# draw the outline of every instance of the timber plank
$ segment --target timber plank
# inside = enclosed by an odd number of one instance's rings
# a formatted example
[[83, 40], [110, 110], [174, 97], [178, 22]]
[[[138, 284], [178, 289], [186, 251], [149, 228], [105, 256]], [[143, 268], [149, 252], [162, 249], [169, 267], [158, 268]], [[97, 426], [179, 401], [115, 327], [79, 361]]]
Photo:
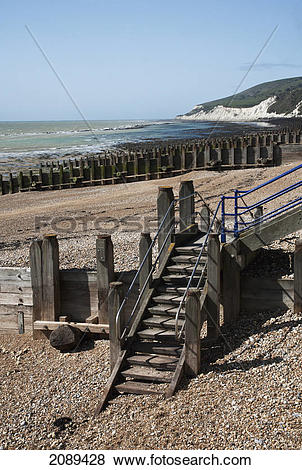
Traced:
[[157, 369], [135, 366], [121, 371], [121, 375], [138, 380], [143, 380], [149, 382], [170, 383], [171, 379], [172, 379], [173, 373], [169, 371], [155, 370]]
[[180, 356], [180, 354], [182, 350], [182, 346], [179, 346], [167, 343], [163, 344], [154, 342], [144, 342], [140, 341], [142, 342], [137, 342], [133, 343], [132, 347], [133, 351], [148, 354], [154, 354], [174, 356], [176, 357]]
[[16, 294], [12, 293], [6, 293], [0, 292], [0, 304], [9, 305], [20, 305], [33, 306], [33, 297], [32, 293], [30, 294], [25, 294], [21, 292]]
[[165, 395], [167, 399], [168, 398], [172, 397], [177, 389], [182, 378], [184, 373], [185, 357], [185, 347], [184, 345], [177, 365], [173, 376]]
[[60, 326], [65, 325], [73, 326], [74, 327], [79, 329], [84, 332], [87, 328], [87, 330], [92, 333], [107, 333], [109, 332], [109, 328], [108, 324], [103, 324], [81, 323], [69, 322], [49, 321], [35, 321], [34, 324], [34, 329], [37, 330], [47, 330], [51, 331], [54, 330]]
[[102, 410], [106, 405], [111, 397], [112, 396], [114, 387], [119, 379], [120, 375], [120, 372], [124, 364], [127, 352], [125, 349], [123, 352], [116, 362], [108, 381], [103, 392], [103, 394], [101, 400], [97, 406], [95, 411], [94, 414], [94, 418], [95, 418], [99, 415]]
[[131, 381], [126, 381], [126, 382], [116, 385], [115, 388], [119, 393], [140, 394], [153, 394], [160, 395], [164, 393], [156, 388], [152, 388], [152, 384], [146, 384], [141, 382]]
[[178, 358], [174, 356], [165, 356], [149, 354], [136, 354], [127, 358], [127, 362], [132, 365], [137, 365], [151, 367], [156, 369], [171, 370], [175, 370], [176, 366], [178, 362]]

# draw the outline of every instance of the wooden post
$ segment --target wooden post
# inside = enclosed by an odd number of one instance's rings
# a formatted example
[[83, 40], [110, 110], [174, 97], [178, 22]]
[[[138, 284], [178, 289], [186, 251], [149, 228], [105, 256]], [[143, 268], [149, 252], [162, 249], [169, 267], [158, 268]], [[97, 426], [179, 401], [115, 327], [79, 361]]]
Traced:
[[[31, 275], [31, 279], [33, 294], [33, 315], [32, 317], [33, 323], [36, 321], [42, 320], [42, 262], [42, 240], [34, 240], [30, 246], [30, 261]], [[43, 335], [41, 332], [33, 330], [33, 339], [40, 339]]]
[[53, 189], [54, 182], [53, 171], [53, 167], [50, 167], [49, 169], [48, 178], [48, 182], [50, 189]]
[[84, 178], [84, 162], [82, 157], [81, 156], [79, 164], [79, 168], [80, 178]]
[[18, 326], [19, 334], [23, 334], [25, 333], [24, 316], [24, 312], [20, 310], [19, 312], [18, 310]]
[[295, 245], [294, 262], [294, 312], [297, 313], [302, 312], [302, 239], [297, 240]]
[[21, 171], [19, 172], [18, 181], [19, 191], [20, 191], [24, 188], [23, 179], [23, 172]]
[[3, 190], [3, 177], [4, 176], [0, 175], [0, 195], [3, 195], [4, 191]]
[[[139, 286], [141, 292], [151, 270], [152, 266], [152, 250], [150, 250], [144, 263], [141, 270], [139, 277]], [[140, 266], [143, 261], [148, 250], [152, 242], [150, 235], [150, 233], [146, 232], [142, 232], [139, 245], [139, 250]], [[146, 288], [151, 287], [152, 277], [151, 275]]]
[[181, 169], [183, 173], [186, 168], [186, 148], [183, 144], [181, 147]]
[[218, 337], [220, 329], [220, 243], [218, 234], [210, 234], [207, 249], [208, 253], [207, 278], [207, 285], [208, 285], [206, 301], [207, 319], [207, 338], [211, 341], [216, 341]]
[[[180, 231], [184, 230], [195, 222], [194, 215], [194, 188], [193, 181], [191, 180], [189, 181], [182, 181], [180, 185], [179, 196], [180, 201], [179, 202], [180, 226]], [[191, 197], [187, 197], [191, 195]]]
[[[167, 240], [160, 257], [160, 264], [165, 255], [165, 252], [171, 243], [174, 232], [173, 228], [175, 224], [175, 215], [174, 204], [172, 205], [173, 200], [174, 202], [174, 196], [172, 187], [159, 187], [159, 191], [157, 201], [157, 205], [158, 227], [161, 224], [165, 216], [166, 216], [165, 220], [161, 229], [158, 236], [158, 250], [160, 250], [164, 243], [166, 236]], [[167, 235], [171, 229], [171, 233], [167, 238], [167, 236]]]
[[113, 246], [110, 234], [102, 234], [97, 237], [96, 244], [97, 277], [98, 295], [98, 307], [99, 323], [107, 324], [109, 323], [108, 316], [108, 301], [109, 287], [110, 283], [114, 281], [114, 265]]
[[229, 324], [236, 321], [238, 319], [240, 311], [240, 267], [236, 261], [235, 256], [230, 254], [223, 245], [221, 252], [222, 280], [222, 299], [224, 320], [224, 324]]
[[43, 185], [43, 170], [41, 166], [39, 169], [39, 181], [41, 185], [42, 188]]
[[258, 206], [255, 211], [254, 215], [254, 219], [256, 222], [259, 218], [259, 222], [254, 228], [256, 233], [259, 233], [261, 228], [261, 223], [262, 223], [261, 219], [263, 216], [263, 206]]
[[42, 244], [42, 288], [43, 292], [42, 297], [42, 316], [41, 320], [48, 321], [57, 321], [60, 314], [60, 291], [59, 268], [59, 250], [57, 236], [53, 234], [49, 235], [45, 235]]
[[95, 160], [93, 157], [90, 161], [90, 181], [92, 185], [95, 179]]
[[209, 165], [210, 161], [210, 149], [209, 144], [206, 144], [204, 148], [204, 167], [207, 167]]
[[201, 293], [200, 289], [191, 288], [188, 292], [185, 309], [185, 374], [192, 377], [198, 375], [200, 371], [200, 341], [201, 319], [201, 308], [200, 297]]
[[11, 195], [14, 191], [13, 178], [13, 177], [12, 173], [9, 173], [9, 192]]
[[210, 211], [208, 207], [209, 206], [203, 205], [200, 211], [200, 231], [205, 234], [208, 232], [210, 225]]
[[113, 369], [121, 352], [121, 344], [120, 339], [122, 324], [123, 323], [121, 317], [120, 317], [117, 325], [116, 320], [117, 313], [121, 305], [123, 297], [123, 286], [122, 282], [110, 282], [110, 288], [108, 297], [109, 303], [108, 301], [109, 309], [108, 307], [109, 325], [110, 354], [110, 363], [111, 373]]
[[[42, 295], [42, 240], [34, 240], [30, 246], [30, 257], [31, 279], [33, 295], [33, 313], [32, 317], [33, 323], [36, 321], [42, 320], [42, 306], [43, 302]], [[33, 339], [38, 339], [43, 337], [43, 333], [37, 330], [35, 331], [33, 328]]]
[[63, 188], [64, 178], [64, 171], [63, 166], [64, 165], [60, 164], [59, 169], [59, 188], [61, 189]]
[[241, 155], [242, 153], [241, 163], [243, 166], [247, 165], [247, 147], [245, 143], [246, 142], [242, 142]]

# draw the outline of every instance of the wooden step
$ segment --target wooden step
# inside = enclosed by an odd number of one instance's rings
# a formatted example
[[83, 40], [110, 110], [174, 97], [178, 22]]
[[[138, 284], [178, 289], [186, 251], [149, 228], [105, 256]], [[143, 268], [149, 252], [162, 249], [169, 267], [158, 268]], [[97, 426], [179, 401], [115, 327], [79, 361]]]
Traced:
[[163, 293], [164, 294], [154, 296], [152, 299], [153, 302], [160, 304], [174, 304], [179, 305], [179, 304], [181, 301], [183, 296], [181, 295], [170, 293], [165, 294]]
[[[175, 273], [167, 274], [162, 276], [162, 280], [167, 284], [171, 284], [172, 286], [176, 286], [178, 285], [182, 287], [186, 287], [190, 278], [190, 274], [181, 273], [183, 274]], [[192, 287], [196, 286], [199, 279], [199, 276], [194, 276], [193, 279], [192, 283]]]
[[[172, 259], [173, 263], [178, 264], [183, 264], [183, 263], [187, 264], [191, 264], [195, 265], [196, 262], [199, 256], [187, 254], [181, 254], [183, 255], [179, 255], [172, 257]], [[206, 255], [202, 255], [200, 260], [200, 264], [205, 264], [207, 261], [207, 257]]]
[[[186, 264], [172, 264], [174, 265], [167, 266], [166, 269], [169, 273], [174, 273], [191, 274], [194, 268], [194, 265]], [[196, 274], [200, 274], [204, 271], [206, 273], [206, 269], [204, 270], [204, 266], [200, 265], [199, 264], [195, 271]]]
[[[153, 316], [146, 318], [143, 319], [143, 325], [146, 326], [151, 327], [160, 328], [168, 330], [174, 330], [175, 328], [175, 317], [173, 318], [169, 317], [171, 316], [158, 315], [160, 316], [154, 315]], [[179, 327], [183, 326], [184, 321], [183, 319], [179, 319], [178, 323]]]
[[166, 340], [173, 342], [174, 340], [176, 344], [175, 336], [175, 332], [171, 330], [166, 330], [162, 328], [148, 328], [137, 332], [137, 336], [140, 338], [146, 339], [150, 339], [160, 341], [168, 341]]
[[157, 370], [153, 368], [149, 367], [134, 366], [120, 372], [125, 377], [131, 378], [136, 380], [140, 380], [148, 382], [169, 383], [173, 376], [173, 371], [165, 371]]
[[[171, 317], [175, 317], [175, 314], [176, 316], [178, 310], [177, 306], [171, 306], [167, 304], [159, 304], [148, 308], [148, 312], [152, 315], [168, 315]], [[180, 312], [180, 318], [184, 318], [184, 309], [185, 303], [184, 303]]]
[[142, 341], [137, 341], [132, 345], [132, 349], [134, 352], [138, 352], [147, 354], [164, 355], [170, 356], [179, 357], [182, 349], [182, 345], [178, 345], [166, 343], [162, 343]]
[[186, 287], [173, 286], [168, 284], [162, 284], [156, 288], [156, 291], [160, 293], [175, 294], [179, 294], [177, 295], [181, 296], [185, 293], [186, 289]]
[[119, 393], [136, 394], [154, 394], [159, 395], [163, 393], [163, 392], [155, 388], [152, 388], [152, 384], [148, 383], [139, 382], [133, 381], [126, 381], [123, 383], [119, 384], [115, 386], [115, 388]]
[[[180, 246], [175, 248], [176, 253], [180, 255], [185, 255], [198, 256], [201, 250], [202, 246], [202, 244], [195, 244], [197, 245], [192, 245]], [[202, 255], [207, 256], [207, 253], [205, 248]]]
[[158, 370], [175, 370], [177, 364], [179, 359], [174, 356], [167, 356], [148, 354], [135, 354], [135, 355], [128, 357], [127, 360], [128, 363], [133, 366], [141, 366], [150, 367], [154, 368]]

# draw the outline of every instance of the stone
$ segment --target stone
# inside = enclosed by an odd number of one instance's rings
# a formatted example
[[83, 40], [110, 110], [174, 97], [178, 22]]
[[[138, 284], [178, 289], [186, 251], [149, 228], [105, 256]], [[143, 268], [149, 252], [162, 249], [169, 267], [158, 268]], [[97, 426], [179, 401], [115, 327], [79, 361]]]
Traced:
[[75, 349], [77, 345], [78, 345], [82, 335], [82, 332], [78, 329], [69, 325], [60, 325], [56, 330], [52, 331], [49, 338], [51, 346], [63, 352], [69, 352]]

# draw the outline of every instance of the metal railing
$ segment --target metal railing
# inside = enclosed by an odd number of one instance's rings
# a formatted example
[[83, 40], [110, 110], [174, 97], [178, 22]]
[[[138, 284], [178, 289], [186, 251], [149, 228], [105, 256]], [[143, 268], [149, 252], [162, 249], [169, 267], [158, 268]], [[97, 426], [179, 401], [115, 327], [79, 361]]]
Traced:
[[[180, 313], [186, 299], [188, 292], [192, 285], [193, 280], [196, 273], [202, 257], [205, 253], [205, 249], [208, 243], [209, 236], [212, 232], [215, 222], [217, 219], [218, 213], [222, 202], [220, 200], [213, 214], [208, 230], [206, 234], [199, 253], [187, 285], [184, 293], [178, 308], [175, 319], [175, 335], [177, 339], [180, 339], [183, 333], [185, 326], [185, 320], [183, 323], [180, 333], [178, 333], [178, 325]], [[200, 288], [201, 283], [204, 278], [207, 267], [207, 261], [203, 268], [200, 276], [196, 286], [197, 289]]]
[[167, 233], [154, 261], [142, 288], [141, 289], [135, 303], [127, 322], [122, 332], [119, 331], [120, 319], [122, 312], [125, 307], [127, 302], [146, 261], [155, 246], [161, 232], [170, 213], [173, 208], [175, 210], [180, 201], [193, 197], [195, 204], [200, 201], [196, 201], [196, 196], [203, 201], [198, 193], [195, 192], [187, 196], [180, 198], [175, 198], [171, 203], [159, 226], [157, 231], [148, 249], [145, 254], [143, 259], [130, 285], [118, 311], [116, 317], [116, 330], [120, 340], [123, 340], [128, 334], [142, 300], [147, 287], [157, 267], [158, 262], [162, 254], [166, 248], [167, 241], [174, 231], [179, 222], [174, 218], [174, 222]]
[[[255, 203], [248, 205], [244, 200], [245, 197], [281, 179], [301, 169], [302, 169], [302, 164], [301, 164], [293, 168], [264, 183], [261, 184], [250, 190], [234, 190], [234, 196], [229, 196], [221, 195], [221, 241], [226, 243], [226, 234], [228, 233], [232, 234], [235, 238], [239, 237], [241, 233], [285, 212], [290, 209], [302, 204], [302, 197], [299, 197], [276, 208], [258, 217], [255, 216], [252, 211], [274, 200], [279, 198], [292, 191], [302, 186], [302, 179], [266, 197]], [[234, 212], [226, 212], [225, 208], [226, 202], [229, 200], [234, 201]], [[227, 229], [225, 222], [227, 217], [233, 218], [233, 229]], [[243, 219], [248, 213], [250, 217], [250, 220]]]

